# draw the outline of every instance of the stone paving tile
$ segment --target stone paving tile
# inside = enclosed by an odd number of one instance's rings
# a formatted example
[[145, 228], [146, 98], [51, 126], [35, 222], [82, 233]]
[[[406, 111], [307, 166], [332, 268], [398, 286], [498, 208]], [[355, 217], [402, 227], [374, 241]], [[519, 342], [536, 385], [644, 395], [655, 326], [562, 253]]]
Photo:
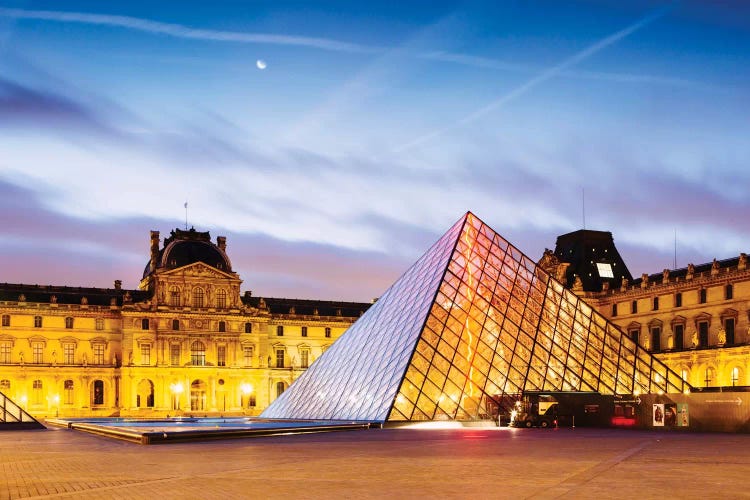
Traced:
[[749, 497], [750, 477], [750, 435], [655, 433], [636, 431], [578, 429], [543, 430], [527, 429], [399, 430], [395, 429], [146, 446], [123, 442], [63, 429], [0, 433], [0, 499], [35, 498], [127, 498], [157, 500], [203, 498], [388, 498], [606, 498], [625, 495], [641, 498], [715, 498], [720, 491], [724, 498]]

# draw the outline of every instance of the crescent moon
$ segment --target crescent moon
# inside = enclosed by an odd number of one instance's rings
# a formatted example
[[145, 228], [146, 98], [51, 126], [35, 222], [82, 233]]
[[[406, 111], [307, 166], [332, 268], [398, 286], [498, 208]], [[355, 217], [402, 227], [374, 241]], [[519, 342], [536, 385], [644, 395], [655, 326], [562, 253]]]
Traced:
[[259, 59], [256, 61], [256, 65], [258, 69], [263, 70], [267, 67], [267, 65], [265, 61], [261, 59]]

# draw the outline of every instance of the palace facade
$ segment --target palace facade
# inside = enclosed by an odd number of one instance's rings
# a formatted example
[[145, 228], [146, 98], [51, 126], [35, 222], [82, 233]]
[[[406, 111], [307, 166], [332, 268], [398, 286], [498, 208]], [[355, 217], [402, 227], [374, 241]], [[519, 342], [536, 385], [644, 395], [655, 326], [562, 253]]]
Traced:
[[174, 230], [162, 243], [158, 231], [151, 231], [149, 259], [137, 290], [123, 289], [119, 280], [110, 289], [12, 284], [0, 284], [0, 390], [35, 416], [148, 416], [194, 414], [258, 414], [276, 398], [371, 305], [362, 303], [254, 297], [248, 291], [241, 293], [242, 279], [233, 271], [223, 236], [212, 242], [208, 232]]
[[667, 269], [655, 274], [645, 274], [634, 280], [615, 248], [611, 232], [581, 230], [558, 237], [555, 251], [546, 251], [540, 262], [541, 266], [552, 272], [569, 288], [596, 308], [599, 312], [695, 388], [706, 390], [737, 390], [750, 385], [750, 270], [745, 252], [733, 258], [674, 269]]

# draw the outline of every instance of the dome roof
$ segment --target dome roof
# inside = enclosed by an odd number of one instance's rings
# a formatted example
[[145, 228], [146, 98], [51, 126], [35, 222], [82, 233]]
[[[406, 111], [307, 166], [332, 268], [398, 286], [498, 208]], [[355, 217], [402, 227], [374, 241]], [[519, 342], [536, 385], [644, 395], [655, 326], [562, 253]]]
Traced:
[[[158, 253], [156, 257], [156, 269], [174, 269], [198, 262], [202, 262], [223, 272], [232, 272], [231, 263], [223, 249], [211, 242], [209, 232], [199, 232], [192, 228], [187, 231], [177, 229], [172, 231], [169, 237], [164, 240], [164, 246]], [[144, 270], [144, 278], [150, 273], [151, 261], [148, 261]], [[219, 237], [217, 241], [223, 246], [225, 241], [224, 237]]]

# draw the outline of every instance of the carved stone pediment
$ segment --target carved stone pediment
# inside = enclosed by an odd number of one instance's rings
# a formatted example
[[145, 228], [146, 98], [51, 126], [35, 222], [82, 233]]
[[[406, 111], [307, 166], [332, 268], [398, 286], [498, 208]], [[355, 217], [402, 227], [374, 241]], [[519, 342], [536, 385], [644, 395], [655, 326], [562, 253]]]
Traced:
[[236, 275], [219, 270], [201, 262], [197, 262], [186, 266], [164, 272], [162, 276], [166, 277], [173, 276], [183, 276], [200, 278], [205, 279], [238, 279]]

